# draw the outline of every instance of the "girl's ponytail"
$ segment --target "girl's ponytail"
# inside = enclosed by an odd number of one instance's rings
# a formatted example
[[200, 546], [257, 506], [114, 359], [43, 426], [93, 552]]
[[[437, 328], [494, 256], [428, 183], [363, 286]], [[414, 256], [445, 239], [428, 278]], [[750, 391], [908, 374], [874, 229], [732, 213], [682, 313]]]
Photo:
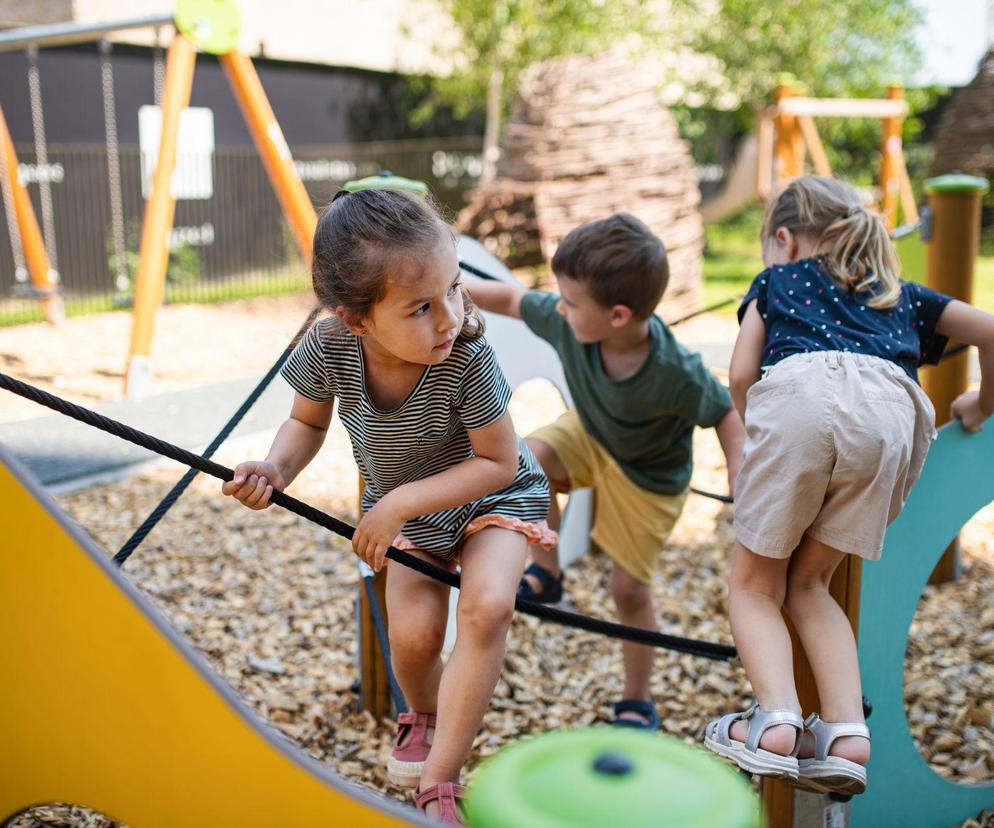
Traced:
[[771, 204], [764, 221], [762, 235], [764, 240], [772, 236], [779, 227], [807, 234], [815, 240], [817, 248], [824, 254], [828, 271], [843, 288], [855, 292], [873, 293], [867, 304], [874, 309], [892, 308], [901, 296], [900, 263], [881, 218], [862, 204], [857, 193], [849, 186], [833, 179], [815, 176], [804, 176], [794, 180]]

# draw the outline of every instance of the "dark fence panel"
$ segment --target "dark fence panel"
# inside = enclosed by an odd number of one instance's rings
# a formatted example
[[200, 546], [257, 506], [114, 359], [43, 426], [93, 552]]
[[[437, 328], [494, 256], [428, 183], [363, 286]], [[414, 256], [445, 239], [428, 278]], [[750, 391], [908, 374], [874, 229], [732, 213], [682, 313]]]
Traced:
[[[207, 162], [210, 197], [177, 199], [165, 298], [171, 302], [214, 301], [307, 288], [310, 281], [302, 259], [258, 156], [247, 148], [216, 148]], [[137, 266], [143, 208], [141, 160], [137, 146], [121, 147], [120, 158], [123, 219], [126, 243], [122, 279], [116, 263], [106, 151], [100, 147], [50, 144], [47, 169], [36, 168], [33, 146], [17, 145], [22, 180], [26, 182], [38, 220], [42, 222], [39, 178], [47, 178], [51, 194], [54, 236], [62, 290], [70, 314], [92, 312], [130, 305]], [[384, 171], [426, 181], [451, 218], [464, 203], [464, 194], [476, 184], [480, 171], [480, 140], [475, 138], [446, 139], [297, 147], [292, 150], [300, 174], [315, 206], [320, 210], [344, 181]], [[11, 238], [5, 221], [0, 232], [0, 325], [42, 319], [29, 285], [16, 282]], [[178, 177], [180, 190], [196, 182]]]

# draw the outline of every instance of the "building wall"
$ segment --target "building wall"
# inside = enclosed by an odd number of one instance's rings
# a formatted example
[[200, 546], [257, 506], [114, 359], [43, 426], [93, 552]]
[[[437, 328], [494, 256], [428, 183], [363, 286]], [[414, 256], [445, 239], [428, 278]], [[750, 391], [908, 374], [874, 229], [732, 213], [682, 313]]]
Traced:
[[[243, 23], [238, 48], [248, 55], [403, 73], [423, 72], [444, 73], [447, 65], [435, 56], [432, 47], [449, 30], [447, 20], [431, 0], [279, 0], [238, 0]], [[71, 20], [85, 24], [171, 13], [175, 5], [171, 0], [31, 0], [0, 0], [0, 27]], [[120, 32], [112, 38], [117, 41], [147, 45], [154, 43], [154, 32], [146, 30]]]

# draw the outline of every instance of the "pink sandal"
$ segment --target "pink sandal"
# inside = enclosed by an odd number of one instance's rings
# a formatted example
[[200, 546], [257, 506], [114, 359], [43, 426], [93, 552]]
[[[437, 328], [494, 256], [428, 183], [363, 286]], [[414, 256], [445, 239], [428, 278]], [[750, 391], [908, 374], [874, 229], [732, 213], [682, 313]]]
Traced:
[[412, 794], [413, 800], [420, 811], [424, 812], [428, 803], [437, 800], [439, 808], [438, 821], [448, 824], [459, 825], [467, 825], [457, 802], [465, 797], [465, 789], [462, 785], [452, 782], [441, 782], [422, 791], [416, 787]]
[[393, 750], [387, 763], [387, 776], [391, 783], [401, 788], [414, 788], [418, 786], [425, 762], [430, 751], [436, 724], [436, 715], [427, 713], [407, 712], [398, 715], [398, 731]]

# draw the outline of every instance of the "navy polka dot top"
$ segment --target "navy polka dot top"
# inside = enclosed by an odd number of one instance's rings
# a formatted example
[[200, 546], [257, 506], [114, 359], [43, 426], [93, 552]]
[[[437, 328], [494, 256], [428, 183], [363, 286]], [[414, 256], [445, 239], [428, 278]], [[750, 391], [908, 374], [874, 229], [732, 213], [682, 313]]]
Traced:
[[768, 367], [794, 354], [818, 351], [843, 351], [873, 355], [897, 363], [917, 382], [917, 366], [924, 364], [936, 364], [946, 345], [947, 338], [937, 333], [934, 326], [951, 298], [915, 283], [903, 283], [901, 298], [893, 308], [877, 310], [865, 304], [872, 294], [866, 292], [854, 293], [839, 287], [817, 257], [767, 268], [755, 278], [739, 309], [739, 323], [753, 300], [765, 324], [766, 336], [762, 365]]

